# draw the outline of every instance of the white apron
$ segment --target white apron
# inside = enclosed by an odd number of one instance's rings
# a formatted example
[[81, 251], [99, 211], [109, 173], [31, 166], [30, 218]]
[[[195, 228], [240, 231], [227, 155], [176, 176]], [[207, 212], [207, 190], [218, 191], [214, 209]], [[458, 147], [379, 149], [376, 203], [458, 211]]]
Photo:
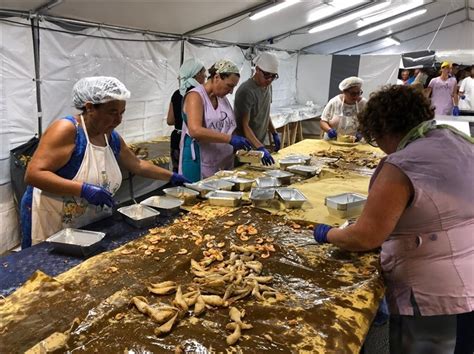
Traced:
[[[72, 196], [60, 196], [34, 188], [32, 202], [32, 245], [41, 242], [63, 228], [69, 227], [78, 228], [103, 218], [110, 215], [112, 211], [111, 208], [91, 205], [83, 198]], [[90, 143], [86, 127], [82, 115], [81, 116], [82, 126], [86, 137], [87, 143], [82, 163], [76, 175], [72, 180], [76, 181], [85, 182], [103, 187], [113, 194], [119, 189], [122, 179], [122, 175], [118, 163], [110, 146], [106, 135], [104, 135], [106, 142], [106, 147], [96, 146]]]
[[[359, 112], [359, 102], [355, 102], [355, 112], [353, 106], [354, 105], [345, 105], [343, 96], [341, 106], [339, 112], [335, 112], [332, 118], [328, 122], [330, 126], [336, 130], [338, 134], [343, 135], [349, 135], [354, 136], [356, 135], [358, 126], [357, 115]], [[325, 132], [324, 137], [325, 141], [330, 139]]]

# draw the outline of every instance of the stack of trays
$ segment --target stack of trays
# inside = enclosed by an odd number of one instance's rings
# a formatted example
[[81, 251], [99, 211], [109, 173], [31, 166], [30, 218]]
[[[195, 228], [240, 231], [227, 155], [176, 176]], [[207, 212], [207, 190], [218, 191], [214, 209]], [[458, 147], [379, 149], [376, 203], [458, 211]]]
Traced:
[[126, 222], [133, 226], [137, 228], [141, 228], [150, 226], [156, 224], [156, 217], [161, 213], [145, 205], [137, 204], [132, 204], [132, 205], [119, 208], [117, 211], [123, 215]]

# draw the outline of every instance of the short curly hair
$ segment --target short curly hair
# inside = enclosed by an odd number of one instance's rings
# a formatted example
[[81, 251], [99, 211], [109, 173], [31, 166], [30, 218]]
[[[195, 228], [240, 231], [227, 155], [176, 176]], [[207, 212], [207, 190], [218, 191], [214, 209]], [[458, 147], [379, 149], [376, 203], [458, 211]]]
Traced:
[[434, 118], [434, 110], [431, 106], [430, 102], [423, 94], [420, 90], [406, 85], [386, 85], [380, 90], [371, 94], [370, 98], [365, 107], [357, 116], [359, 124], [359, 130], [367, 141], [373, 141], [378, 138], [391, 135], [396, 135], [404, 136], [413, 128], [423, 122]]

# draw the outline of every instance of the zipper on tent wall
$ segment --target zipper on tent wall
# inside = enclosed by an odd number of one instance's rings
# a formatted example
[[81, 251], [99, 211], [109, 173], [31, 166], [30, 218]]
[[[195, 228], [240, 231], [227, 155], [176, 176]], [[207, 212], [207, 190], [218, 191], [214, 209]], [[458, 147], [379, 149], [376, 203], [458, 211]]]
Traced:
[[38, 134], [40, 138], [42, 134], [42, 124], [43, 118], [42, 114], [41, 93], [41, 88], [40, 65], [40, 47], [39, 24], [39, 16], [32, 16], [31, 19], [32, 36], [33, 46], [34, 61], [35, 71], [35, 76], [34, 80], [36, 85], [36, 95], [38, 118], [37, 116], [38, 124]]

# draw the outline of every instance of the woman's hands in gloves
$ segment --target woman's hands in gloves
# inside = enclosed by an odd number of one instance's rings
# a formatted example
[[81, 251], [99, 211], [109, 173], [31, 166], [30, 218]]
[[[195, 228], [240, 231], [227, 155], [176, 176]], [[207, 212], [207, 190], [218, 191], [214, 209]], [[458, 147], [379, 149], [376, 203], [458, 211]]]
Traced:
[[332, 128], [328, 130], [327, 133], [328, 137], [331, 139], [333, 139], [337, 137], [337, 131], [334, 129]]
[[173, 186], [181, 186], [185, 183], [191, 183], [191, 181], [189, 180], [184, 176], [175, 172], [174, 171], [171, 177], [170, 182]]
[[267, 166], [274, 164], [275, 162], [268, 150], [263, 146], [260, 147], [256, 149], [259, 151], [262, 151], [264, 154], [261, 160], [262, 160], [262, 163]]
[[252, 149], [252, 146], [248, 140], [244, 137], [236, 135], [233, 135], [229, 143], [232, 145], [235, 151], [238, 150], [242, 149], [247, 150], [247, 151]]
[[274, 151], [277, 152], [279, 151], [281, 147], [281, 143], [279, 135], [277, 132], [273, 132], [275, 133], [272, 133], [272, 137], [274, 142], [275, 147]]
[[315, 241], [321, 244], [326, 243], [328, 243], [327, 236], [328, 233], [331, 228], [332, 230], [332, 226], [325, 224], [319, 224], [313, 229], [313, 234]]
[[84, 182], [82, 185], [80, 197], [86, 199], [90, 204], [102, 206], [106, 205], [110, 207], [115, 206], [115, 202], [110, 192], [100, 186], [94, 185]]

